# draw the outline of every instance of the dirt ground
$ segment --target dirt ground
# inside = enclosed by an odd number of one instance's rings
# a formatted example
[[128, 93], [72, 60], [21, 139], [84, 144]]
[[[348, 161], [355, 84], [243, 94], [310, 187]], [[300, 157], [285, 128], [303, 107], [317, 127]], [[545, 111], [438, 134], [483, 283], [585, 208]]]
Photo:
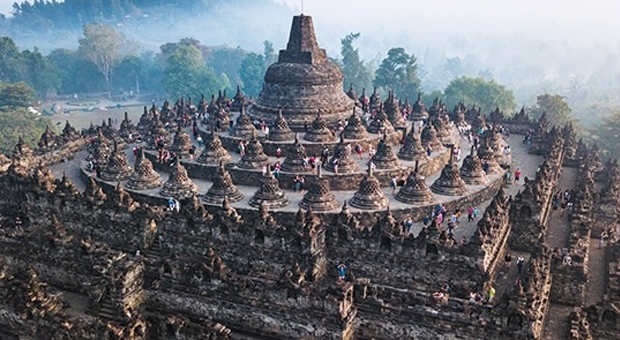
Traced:
[[136, 126], [142, 113], [144, 104], [135, 103], [130, 106], [126, 106], [118, 108], [108, 108], [100, 107], [91, 109], [85, 108], [68, 106], [68, 105], [63, 106], [63, 112], [54, 115], [50, 117], [52, 122], [59, 130], [63, 127], [66, 120], [67, 120], [78, 130], [89, 127], [91, 122], [96, 125], [100, 125], [104, 119], [107, 121], [109, 117], [118, 122], [114, 125], [118, 128], [120, 123], [124, 117], [124, 112], [127, 112], [129, 117]]

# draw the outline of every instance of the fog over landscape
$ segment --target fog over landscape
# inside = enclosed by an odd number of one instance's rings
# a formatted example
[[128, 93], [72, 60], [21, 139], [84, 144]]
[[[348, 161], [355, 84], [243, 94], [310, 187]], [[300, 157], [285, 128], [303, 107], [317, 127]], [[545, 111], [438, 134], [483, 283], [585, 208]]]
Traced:
[[[620, 88], [620, 25], [615, 17], [620, 10], [620, 3], [600, 0], [585, 2], [544, 1], [501, 1], [476, 0], [464, 2], [447, 0], [406, 2], [391, 0], [376, 2], [347, 0], [343, 1], [305, 0], [303, 12], [313, 16], [318, 40], [331, 57], [338, 57], [340, 50], [340, 39], [352, 32], [360, 32], [360, 37], [356, 42], [362, 59], [377, 65], [391, 47], [403, 47], [418, 57], [425, 92], [442, 88], [455, 76], [464, 75], [490, 77], [514, 89], [518, 103], [528, 104], [533, 102], [536, 93], [542, 91], [566, 91], [571, 84], [585, 87], [594, 99], [608, 101], [617, 99]], [[129, 37], [138, 42], [143, 50], [156, 50], [163, 43], [191, 36], [207, 45], [226, 45], [260, 52], [264, 40], [272, 41], [277, 51], [286, 45], [291, 15], [301, 12], [301, 1], [285, 0], [271, 0], [285, 7], [267, 6], [262, 2], [234, 1], [217, 4], [215, 10], [176, 20], [173, 15], [165, 20], [153, 15], [143, 20], [126, 20], [116, 26]], [[81, 31], [63, 32], [63, 39], [47, 40], [37, 39], [37, 35], [14, 36], [15, 40], [21, 48], [39, 47], [45, 53], [56, 47], [75, 47]], [[460, 58], [462, 74], [446, 72], [445, 67], [446, 58]], [[2, 0], [2, 13], [10, 14], [12, 0]]]

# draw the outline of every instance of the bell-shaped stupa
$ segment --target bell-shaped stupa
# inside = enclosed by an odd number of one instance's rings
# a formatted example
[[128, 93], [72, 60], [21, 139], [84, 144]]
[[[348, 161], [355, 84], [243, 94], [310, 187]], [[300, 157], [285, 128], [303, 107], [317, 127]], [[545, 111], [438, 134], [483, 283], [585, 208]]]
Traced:
[[264, 86], [255, 103], [248, 112], [251, 117], [259, 120], [263, 119], [269, 124], [274, 121], [280, 109], [293, 130], [302, 131], [305, 120], [309, 122], [320, 112], [329, 126], [335, 126], [338, 120], [345, 120], [355, 103], [343, 92], [343, 77], [339, 67], [329, 60], [324, 49], [319, 48], [315, 35], [312, 17], [302, 14], [293, 18], [289, 39], [286, 49], [280, 51], [278, 61], [269, 67], [264, 78]]
[[435, 193], [446, 196], [460, 196], [467, 193], [467, 188], [465, 183], [461, 177], [458, 165], [454, 160], [453, 150], [454, 146], [452, 145], [449, 150], [450, 154], [450, 158], [448, 164], [446, 164], [442, 170], [440, 177], [431, 185], [431, 190]]
[[249, 202], [250, 205], [254, 207], [259, 207], [262, 205], [269, 210], [281, 208], [289, 204], [290, 200], [281, 189], [278, 181], [273, 175], [268, 165], [266, 173], [261, 180], [261, 185]]
[[163, 180], [157, 172], [153, 168], [152, 162], [145, 157], [144, 148], [141, 147], [136, 156], [135, 160], [134, 171], [126, 185], [127, 188], [134, 190], [145, 190], [159, 187], [163, 184]]
[[160, 192], [161, 195], [165, 197], [172, 197], [178, 200], [180, 200], [192, 197], [197, 191], [197, 187], [188, 176], [187, 170], [180, 162], [178, 157], [171, 168], [169, 177]]
[[212, 179], [213, 184], [208, 190], [203, 197], [203, 200], [208, 203], [221, 205], [225, 199], [232, 203], [242, 200], [244, 196], [234, 184], [230, 174], [226, 169], [224, 162], [220, 162], [216, 173]]
[[308, 190], [299, 204], [300, 208], [317, 212], [328, 211], [336, 209], [339, 205], [330, 189], [329, 182], [326, 178], [322, 177], [319, 169], [319, 175], [313, 180], [309, 184]]
[[414, 170], [410, 173], [404, 186], [398, 192], [395, 197], [398, 201], [409, 204], [418, 205], [431, 205], [435, 200], [434, 196], [426, 183], [426, 179], [418, 170], [418, 160], [416, 162]]
[[487, 183], [488, 179], [483, 169], [481, 161], [475, 151], [475, 147], [472, 146], [470, 154], [465, 157], [462, 164], [460, 171], [461, 177], [466, 184], [471, 185], [482, 185]]
[[281, 109], [278, 113], [278, 115], [273, 122], [269, 131], [269, 140], [272, 141], [279, 142], [288, 141], [293, 139], [294, 134], [288, 125], [288, 123], [282, 114]]
[[366, 210], [381, 210], [386, 208], [389, 204], [388, 199], [382, 191], [378, 180], [373, 174], [372, 165], [369, 163], [368, 173], [360, 183], [359, 188], [352, 199], [349, 201], [350, 205], [356, 208]]

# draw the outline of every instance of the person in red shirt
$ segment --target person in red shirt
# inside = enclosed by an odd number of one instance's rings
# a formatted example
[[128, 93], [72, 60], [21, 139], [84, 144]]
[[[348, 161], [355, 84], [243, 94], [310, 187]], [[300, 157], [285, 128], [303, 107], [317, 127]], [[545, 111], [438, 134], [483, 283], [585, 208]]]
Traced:
[[515, 182], [519, 182], [520, 176], [521, 176], [521, 172], [519, 168], [517, 168], [517, 170], [515, 172]]

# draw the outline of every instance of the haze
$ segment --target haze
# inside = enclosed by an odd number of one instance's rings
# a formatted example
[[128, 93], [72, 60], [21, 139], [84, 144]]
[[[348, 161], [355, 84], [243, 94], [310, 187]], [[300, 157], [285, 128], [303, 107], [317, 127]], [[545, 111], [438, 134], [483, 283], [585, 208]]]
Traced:
[[[584, 1], [535, 0], [507, 1], [475, 0], [462, 1], [448, 0], [420, 1], [385, 0], [379, 2], [346, 0], [304, 0], [303, 12], [313, 17], [319, 44], [326, 49], [331, 57], [340, 58], [340, 39], [352, 32], [362, 33], [355, 44], [364, 60], [377, 65], [391, 47], [403, 47], [418, 57], [425, 91], [441, 90], [453, 77], [461, 75], [491, 77], [513, 89], [520, 104], [531, 104], [536, 94], [547, 91], [566, 94], [570, 86], [582, 87], [588, 90], [591, 100], [603, 100], [617, 102], [620, 96], [620, 23], [617, 18], [620, 8], [620, 2], [598, 0]], [[239, 5], [238, 1], [231, 0], [229, 5], [220, 5], [217, 10], [218, 16], [198, 14], [193, 18], [147, 28], [126, 24], [119, 28], [129, 37], [137, 41], [144, 50], [156, 50], [160, 44], [190, 36], [208, 45], [226, 45], [261, 52], [263, 40], [271, 40], [277, 50], [285, 47], [292, 15], [300, 13], [301, 0], [271, 0], [287, 6], [279, 8], [254, 5]], [[51, 40], [56, 45], [50, 46], [44, 41], [34, 41], [31, 37], [15, 39], [21, 48], [32, 48], [35, 44], [45, 53], [56, 47], [76, 47], [78, 32], [72, 37]], [[459, 57], [462, 67], [461, 74], [446, 72], [446, 59]], [[0, 9], [7, 14], [14, 0], [0, 0]], [[578, 99], [569, 97], [571, 104], [578, 105]]]

